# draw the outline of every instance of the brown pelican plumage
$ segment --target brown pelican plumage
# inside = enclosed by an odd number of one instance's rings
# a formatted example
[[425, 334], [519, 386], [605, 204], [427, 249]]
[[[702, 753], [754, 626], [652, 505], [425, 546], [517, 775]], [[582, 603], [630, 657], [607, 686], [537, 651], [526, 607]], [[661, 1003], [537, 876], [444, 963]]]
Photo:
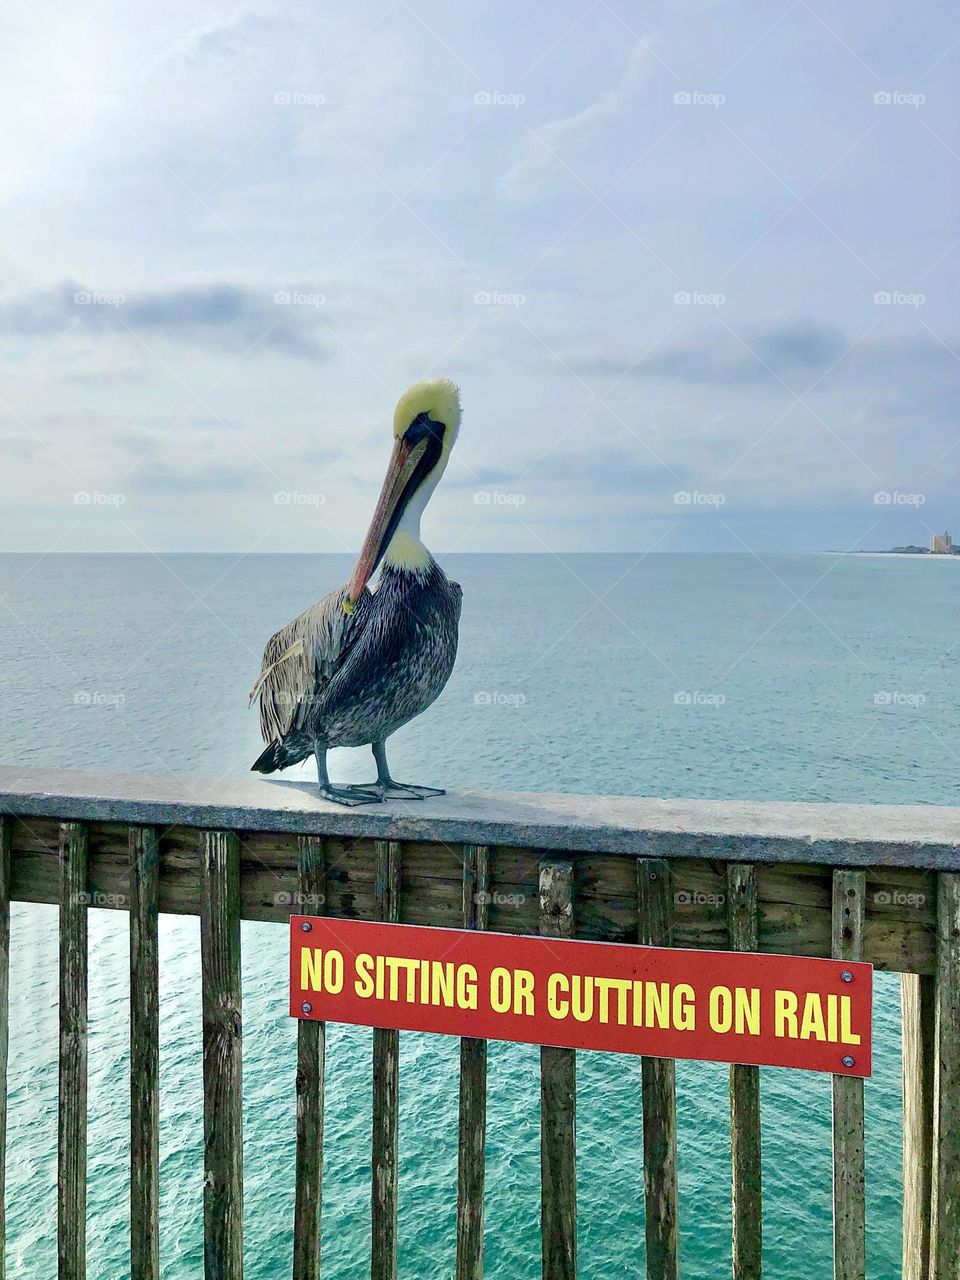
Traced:
[[[350, 582], [326, 596], [269, 639], [251, 701], [259, 695], [261, 731], [267, 746], [251, 769], [267, 774], [315, 755], [321, 796], [345, 805], [375, 802], [390, 796], [417, 798], [444, 793], [439, 789], [395, 782], [390, 775], [385, 752], [386, 738], [433, 703], [446, 684], [455, 662], [462, 594], [459, 584], [449, 581], [420, 540], [420, 518], [445, 468], [460, 426], [459, 389], [449, 379], [419, 381], [400, 398], [394, 414], [394, 449], [374, 515]], [[351, 786], [331, 785], [325, 755], [330, 747], [352, 747], [371, 744], [379, 775], [374, 783]], [[367, 585], [378, 566], [381, 570], [372, 591]]]

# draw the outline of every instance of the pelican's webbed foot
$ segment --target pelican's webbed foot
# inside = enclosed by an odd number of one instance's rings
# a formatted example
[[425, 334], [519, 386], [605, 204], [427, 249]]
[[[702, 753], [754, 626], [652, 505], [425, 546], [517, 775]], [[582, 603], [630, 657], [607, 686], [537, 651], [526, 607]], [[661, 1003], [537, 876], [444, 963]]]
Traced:
[[358, 786], [356, 787], [346, 786], [320, 785], [318, 789], [320, 797], [342, 806], [353, 807], [361, 805], [381, 802], [384, 797], [376, 793], [375, 788]]
[[315, 750], [315, 756], [318, 774], [318, 790], [321, 798], [346, 807], [382, 802], [383, 796], [377, 793], [376, 788], [359, 785], [336, 786], [330, 782], [326, 764], [326, 748], [318, 745]]
[[440, 796], [447, 793], [442, 789], [397, 782], [391, 778], [377, 780], [370, 784], [363, 784], [363, 789], [368, 792], [373, 793], [377, 799], [384, 800], [390, 798], [423, 799], [434, 796]]
[[434, 796], [440, 796], [446, 794], [443, 789], [398, 782], [391, 777], [385, 751], [385, 743], [373, 743], [372, 748], [378, 771], [378, 777], [375, 783], [364, 785], [364, 789], [373, 792], [382, 800], [390, 798], [409, 799], [423, 799]]

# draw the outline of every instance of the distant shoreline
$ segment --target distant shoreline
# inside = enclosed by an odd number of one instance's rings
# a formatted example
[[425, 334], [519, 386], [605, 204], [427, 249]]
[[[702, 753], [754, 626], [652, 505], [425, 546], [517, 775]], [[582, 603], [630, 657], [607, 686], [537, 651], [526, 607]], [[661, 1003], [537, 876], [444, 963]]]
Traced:
[[880, 551], [828, 551], [819, 553], [820, 554], [839, 556], [904, 559], [916, 559], [928, 561], [955, 561], [960, 563], [960, 555], [956, 555], [940, 553]]

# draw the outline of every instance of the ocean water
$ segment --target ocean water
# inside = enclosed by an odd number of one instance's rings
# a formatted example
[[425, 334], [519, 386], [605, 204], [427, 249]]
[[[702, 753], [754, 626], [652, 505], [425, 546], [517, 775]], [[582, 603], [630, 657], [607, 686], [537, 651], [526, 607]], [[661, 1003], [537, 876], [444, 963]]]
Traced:
[[[760, 799], [956, 804], [959, 562], [868, 557], [656, 555], [441, 556], [465, 592], [460, 658], [439, 703], [391, 741], [395, 776], [450, 787]], [[340, 556], [0, 556], [0, 694], [3, 706], [1, 762], [95, 770], [240, 775], [260, 750], [256, 718], [245, 703], [269, 634], [347, 576], [351, 562]], [[14, 904], [6, 1261], [12, 1280], [55, 1274], [57, 986], [56, 910]], [[250, 1280], [290, 1274], [293, 1193], [295, 1028], [285, 1011], [286, 931], [280, 926], [244, 923], [245, 1251]], [[165, 1280], [192, 1280], [202, 1272], [202, 1140], [198, 921], [161, 919], [161, 1251]], [[578, 1056], [579, 1271], [585, 1280], [643, 1273], [640, 1071], [637, 1060], [584, 1052]], [[89, 1276], [128, 1277], [127, 930], [123, 913], [90, 912]], [[830, 1088], [825, 1076], [763, 1070], [765, 1274], [810, 1280], [831, 1275]], [[457, 1043], [406, 1033], [401, 1039], [400, 1276], [408, 1280], [452, 1277], [456, 1178]], [[539, 1276], [538, 1051], [528, 1046], [492, 1045], [490, 1054], [487, 1273], [498, 1280]], [[324, 1201], [324, 1273], [334, 1280], [358, 1280], [367, 1273], [369, 1233], [370, 1032], [330, 1027]], [[729, 1272], [730, 1229], [727, 1068], [682, 1062], [678, 1066], [683, 1275], [708, 1280]], [[867, 1084], [868, 1273], [876, 1280], [900, 1274], [900, 1111], [897, 976], [878, 975], [875, 1074]], [[372, 777], [368, 752], [341, 752], [330, 759], [334, 778]]]

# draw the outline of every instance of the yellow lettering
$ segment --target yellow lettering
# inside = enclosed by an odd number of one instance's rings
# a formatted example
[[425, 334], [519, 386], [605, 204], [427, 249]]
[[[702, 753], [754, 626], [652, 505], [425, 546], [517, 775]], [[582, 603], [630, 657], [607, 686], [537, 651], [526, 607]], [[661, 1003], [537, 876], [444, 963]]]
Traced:
[[695, 994], [692, 987], [687, 984], [677, 984], [673, 991], [673, 1023], [676, 1030], [691, 1031], [695, 1030], [696, 1017], [695, 1000]]
[[490, 980], [490, 1005], [494, 1012], [505, 1013], [510, 1009], [512, 1002], [512, 984], [510, 971], [502, 967], [496, 967], [491, 971]]
[[840, 1013], [841, 1041], [845, 1044], [858, 1045], [862, 1042], [860, 1035], [852, 1032], [851, 1025], [852, 1006], [851, 997], [847, 996], [840, 996]]
[[747, 989], [738, 987], [734, 990], [735, 1010], [735, 1026], [737, 1034], [760, 1035], [760, 990], [756, 988]]
[[524, 970], [516, 970], [514, 976], [514, 1013], [533, 1017], [534, 1011], [534, 973]]
[[363, 953], [356, 956], [355, 967], [357, 977], [354, 985], [356, 994], [362, 998], [369, 998], [374, 993], [374, 985], [372, 973], [374, 963], [372, 955]]
[[798, 1020], [797, 1013], [799, 1001], [797, 996], [794, 992], [786, 990], [777, 990], [774, 994], [774, 1033], [776, 1037], [798, 1039]]
[[569, 1012], [569, 1002], [566, 998], [569, 992], [569, 981], [563, 973], [552, 973], [548, 979], [546, 1000], [549, 1017], [559, 1020], [565, 1019]]
[[709, 996], [709, 1023], [711, 1030], [723, 1034], [729, 1032], [733, 1024], [733, 1001], [730, 989], [724, 986], [718, 986], [711, 989]]

